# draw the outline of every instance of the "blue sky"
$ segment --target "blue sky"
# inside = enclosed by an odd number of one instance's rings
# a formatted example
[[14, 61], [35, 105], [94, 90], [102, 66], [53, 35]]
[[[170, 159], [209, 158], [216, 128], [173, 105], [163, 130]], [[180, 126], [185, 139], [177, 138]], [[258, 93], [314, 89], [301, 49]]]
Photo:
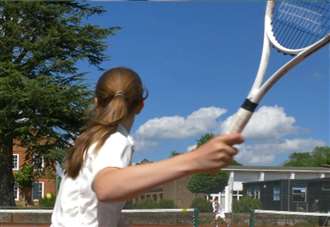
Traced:
[[[139, 73], [150, 94], [143, 111], [138, 117], [132, 130], [137, 146], [134, 161], [137, 162], [143, 159], [158, 160], [168, 157], [171, 151], [183, 152], [192, 147], [200, 136], [208, 132], [221, 133], [221, 128], [229, 117], [234, 114], [249, 91], [257, 70], [262, 47], [263, 31], [264, 1], [194, 1], [190, 2], [88, 2], [94, 5], [104, 6], [107, 12], [101, 16], [89, 18], [88, 22], [105, 27], [121, 26], [122, 30], [107, 40], [109, 47], [106, 52], [112, 59], [103, 63], [102, 67], [126, 66], [131, 67]], [[238, 162], [248, 165], [278, 165], [283, 163], [292, 152], [311, 151], [316, 145], [330, 145], [329, 127], [329, 46], [319, 52], [290, 72], [288, 76], [279, 82], [262, 101], [259, 109], [244, 133], [247, 142], [240, 147], [240, 153], [237, 157]], [[82, 62], [79, 67], [82, 72], [89, 72], [86, 76], [87, 82], [92, 88], [102, 72]], [[271, 58], [268, 73], [272, 71], [290, 58], [276, 53]]]

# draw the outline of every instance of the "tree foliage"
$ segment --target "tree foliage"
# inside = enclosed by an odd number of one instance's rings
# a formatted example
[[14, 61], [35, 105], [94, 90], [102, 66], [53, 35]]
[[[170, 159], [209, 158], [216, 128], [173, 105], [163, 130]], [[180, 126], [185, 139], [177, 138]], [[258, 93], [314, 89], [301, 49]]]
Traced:
[[15, 173], [15, 180], [20, 188], [31, 187], [34, 179], [33, 170], [33, 166], [29, 164], [24, 164], [21, 169]]
[[283, 165], [285, 166], [300, 167], [314, 167], [329, 166], [330, 164], [330, 147], [315, 147], [313, 151], [312, 152], [296, 153], [291, 154], [288, 161]]
[[48, 193], [46, 196], [46, 197], [40, 199], [39, 201], [39, 205], [42, 209], [43, 208], [53, 209], [56, 201], [56, 196], [52, 195], [54, 194]]
[[32, 185], [35, 178], [36, 178], [34, 174], [34, 169], [32, 165], [27, 163], [25, 163], [21, 168], [20, 170], [15, 173], [15, 182], [16, 182], [18, 187], [21, 189], [23, 193], [23, 197], [26, 205], [31, 205], [33, 204], [32, 199]]
[[170, 153], [169, 157], [171, 157], [169, 158], [174, 157], [181, 154], [181, 153], [174, 150]]
[[191, 208], [198, 208], [200, 212], [212, 212], [212, 205], [210, 201], [209, 202], [206, 198], [202, 198], [198, 197], [192, 200]]
[[9, 206], [14, 204], [12, 191], [13, 187], [12, 162], [12, 155], [13, 147], [17, 141], [26, 149], [27, 161], [34, 166], [33, 160], [43, 157], [46, 163], [51, 163], [55, 160], [60, 161], [63, 157], [64, 151], [70, 148], [85, 119], [85, 113], [90, 104], [91, 92], [84, 83], [84, 74], [77, 69], [76, 62], [85, 60], [90, 64], [100, 68], [99, 64], [107, 58], [104, 54], [106, 47], [105, 38], [113, 34], [119, 27], [102, 28], [84, 21], [87, 17], [104, 13], [103, 9], [99, 7], [93, 7], [85, 3], [70, 0], [66, 1], [0, 1], [0, 135], [0, 205]]
[[262, 204], [260, 200], [248, 196], [244, 196], [239, 200], [235, 200], [233, 203], [233, 212], [236, 213], [247, 213], [252, 212], [250, 211], [256, 209], [260, 209], [262, 208]]
[[216, 193], [223, 191], [228, 181], [228, 176], [227, 172], [219, 171], [215, 174], [199, 173], [192, 176], [187, 185], [188, 190], [194, 193], [203, 193], [207, 194]]
[[212, 133], [207, 133], [203, 135], [197, 140], [197, 147], [198, 147], [204, 144], [214, 137], [214, 134]]

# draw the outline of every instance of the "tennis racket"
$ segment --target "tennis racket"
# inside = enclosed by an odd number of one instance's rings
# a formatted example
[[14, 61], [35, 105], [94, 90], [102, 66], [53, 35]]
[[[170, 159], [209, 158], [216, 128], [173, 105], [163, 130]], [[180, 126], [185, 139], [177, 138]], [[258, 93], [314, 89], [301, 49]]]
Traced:
[[[312, 54], [328, 44], [330, 40], [330, 0], [268, 0], [267, 2], [264, 23], [264, 31], [263, 48], [259, 66], [254, 83], [247, 97], [237, 112], [234, 116], [229, 128], [228, 132], [241, 132], [247, 124], [260, 101], [264, 96], [273, 86], [277, 81], [287, 74], [290, 70]], [[287, 63], [283, 65], [266, 80], [263, 79], [267, 68], [272, 47], [284, 54], [288, 54], [294, 56]]]
[[[259, 103], [264, 96], [273, 86], [277, 81], [287, 74], [290, 70], [312, 54], [329, 44], [330, 38], [330, 0], [268, 0], [267, 2], [264, 23], [264, 31], [263, 48], [261, 58], [255, 80], [251, 89], [247, 97], [239, 109], [234, 116], [230, 124], [228, 132], [242, 132], [253, 114]], [[281, 53], [294, 56], [290, 60], [279, 68], [266, 80], [264, 79], [270, 56], [272, 47]], [[234, 177], [232, 175], [228, 181], [228, 188], [226, 192], [226, 213], [231, 213], [232, 209], [232, 197], [234, 181]]]

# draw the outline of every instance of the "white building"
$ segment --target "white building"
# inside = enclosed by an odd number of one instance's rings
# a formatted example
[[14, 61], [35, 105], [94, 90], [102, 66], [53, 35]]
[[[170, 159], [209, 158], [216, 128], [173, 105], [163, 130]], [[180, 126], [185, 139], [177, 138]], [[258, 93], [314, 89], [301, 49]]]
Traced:
[[248, 182], [264, 181], [286, 179], [309, 179], [326, 178], [330, 178], [330, 168], [318, 167], [289, 167], [267, 166], [228, 166], [222, 170], [230, 174], [229, 181], [225, 191], [218, 194], [212, 194], [210, 199], [214, 201], [218, 201], [220, 208], [226, 213], [230, 213], [232, 208], [232, 198], [239, 200], [242, 195], [243, 183]]

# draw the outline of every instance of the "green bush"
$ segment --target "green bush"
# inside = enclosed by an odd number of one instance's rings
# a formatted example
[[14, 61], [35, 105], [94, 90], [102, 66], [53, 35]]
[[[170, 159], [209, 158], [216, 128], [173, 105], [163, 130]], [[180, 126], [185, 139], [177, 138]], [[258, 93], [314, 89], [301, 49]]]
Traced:
[[259, 209], [261, 208], [261, 204], [260, 200], [253, 198], [249, 196], [245, 196], [241, 198], [237, 201], [233, 201], [233, 212], [236, 213], [245, 213], [249, 212], [253, 209]]
[[158, 205], [156, 201], [149, 199], [145, 199], [147, 200], [140, 201], [134, 204], [133, 207], [133, 208], [138, 209], [151, 209], [158, 208]]
[[46, 197], [40, 199], [39, 202], [39, 206], [42, 208], [53, 208], [56, 200], [56, 197], [51, 193], [47, 193]]
[[194, 208], [198, 208], [200, 212], [212, 212], [212, 206], [211, 202], [210, 202], [204, 198], [194, 198], [192, 202], [192, 203], [191, 207]]
[[176, 208], [175, 202], [172, 200], [166, 199], [162, 199], [164, 200], [161, 200], [158, 202], [159, 208], [165, 208], [167, 209]]

